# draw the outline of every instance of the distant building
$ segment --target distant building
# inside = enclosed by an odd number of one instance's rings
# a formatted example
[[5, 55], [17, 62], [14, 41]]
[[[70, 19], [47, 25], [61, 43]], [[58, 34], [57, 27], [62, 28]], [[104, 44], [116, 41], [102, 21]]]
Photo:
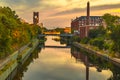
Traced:
[[39, 22], [39, 12], [33, 12], [33, 24], [38, 24]]
[[65, 27], [64, 30], [65, 33], [71, 33], [71, 27]]
[[75, 18], [77, 19], [72, 20], [71, 24], [71, 28], [73, 31], [73, 33], [80, 36], [80, 38], [83, 38], [88, 36], [88, 34], [87, 34], [90, 29], [95, 29], [99, 26], [102, 26], [103, 25], [101, 16], [90, 16], [89, 21], [89, 25], [87, 25], [87, 17], [86, 16], [83, 16], [79, 17]]
[[81, 38], [88, 37], [89, 30], [92, 29], [96, 29], [97, 27], [102, 25], [103, 23], [102, 24], [102, 20], [101, 16], [90, 16], [90, 5], [88, 1], [87, 6], [87, 16], [76, 17], [76, 19], [72, 20], [71, 23], [71, 28], [73, 33]]

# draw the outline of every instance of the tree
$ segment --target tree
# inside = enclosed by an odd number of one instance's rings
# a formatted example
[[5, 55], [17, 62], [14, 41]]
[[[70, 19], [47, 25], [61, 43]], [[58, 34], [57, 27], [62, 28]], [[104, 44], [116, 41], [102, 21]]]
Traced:
[[91, 45], [96, 46], [100, 49], [103, 49], [104, 41], [104, 39], [100, 37], [99, 38], [91, 39], [89, 42]]
[[41, 31], [41, 28], [39, 26], [35, 25], [31, 25], [27, 23], [22, 23], [15, 12], [16, 11], [12, 11], [9, 7], [3, 7], [5, 8], [0, 7], [0, 45], [1, 43], [0, 50], [0, 57], [4, 58], [5, 57], [9, 55], [14, 51], [18, 49], [22, 46], [28, 43], [29, 42], [38, 35], [38, 29], [40, 34]]
[[113, 40], [114, 44], [114, 51], [118, 51], [120, 54], [120, 35], [119, 37], [120, 33], [120, 25], [116, 25], [118, 26], [114, 26], [114, 28], [111, 33], [110, 35], [112, 40]]
[[107, 25], [107, 26], [111, 26], [116, 25], [116, 24], [120, 18], [119, 16], [115, 16], [107, 13], [105, 14], [104, 14], [102, 18], [104, 19]]
[[106, 34], [106, 30], [102, 27], [104, 26], [100, 26], [96, 29], [93, 29], [89, 31], [89, 35], [88, 33], [89, 38], [95, 38], [104, 36]]

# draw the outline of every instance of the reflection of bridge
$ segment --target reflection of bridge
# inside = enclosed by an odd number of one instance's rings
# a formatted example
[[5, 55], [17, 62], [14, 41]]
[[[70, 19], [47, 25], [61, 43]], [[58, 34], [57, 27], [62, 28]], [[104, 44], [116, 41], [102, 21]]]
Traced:
[[70, 48], [70, 46], [55, 46], [47, 45], [44, 47], [49, 48]]
[[60, 36], [64, 37], [64, 36], [68, 37], [72, 37], [74, 35], [72, 34], [39, 34], [39, 37], [50, 36]]

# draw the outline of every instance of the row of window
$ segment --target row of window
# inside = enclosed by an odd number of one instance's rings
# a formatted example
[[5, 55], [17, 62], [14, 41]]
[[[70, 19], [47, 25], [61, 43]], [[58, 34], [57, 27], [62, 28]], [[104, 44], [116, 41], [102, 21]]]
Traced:
[[[88, 25], [93, 26], [98, 26], [102, 24], [98, 23], [92, 24], [92, 23]], [[79, 24], [79, 26], [85, 26], [87, 24]]]

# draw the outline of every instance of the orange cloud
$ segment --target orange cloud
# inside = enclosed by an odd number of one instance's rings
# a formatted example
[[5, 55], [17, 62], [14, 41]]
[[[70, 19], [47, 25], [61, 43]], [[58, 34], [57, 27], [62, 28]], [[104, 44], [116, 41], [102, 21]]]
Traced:
[[[40, 22], [43, 22], [44, 24], [44, 26], [52, 27], [54, 26], [63, 27], [70, 26], [71, 19], [75, 18], [77, 16], [85, 16], [86, 14], [86, 4], [88, 0], [2, 0], [1, 2], [0, 0], [0, 5], [3, 6], [8, 6], [10, 7], [17, 12], [18, 15], [27, 21], [31, 23], [32, 23], [32, 19], [33, 11], [39, 11], [40, 17]], [[108, 13], [108, 12], [112, 14], [119, 15], [120, 15], [120, 0], [90, 0], [91, 10], [91, 15], [103, 15], [104, 13]]]

